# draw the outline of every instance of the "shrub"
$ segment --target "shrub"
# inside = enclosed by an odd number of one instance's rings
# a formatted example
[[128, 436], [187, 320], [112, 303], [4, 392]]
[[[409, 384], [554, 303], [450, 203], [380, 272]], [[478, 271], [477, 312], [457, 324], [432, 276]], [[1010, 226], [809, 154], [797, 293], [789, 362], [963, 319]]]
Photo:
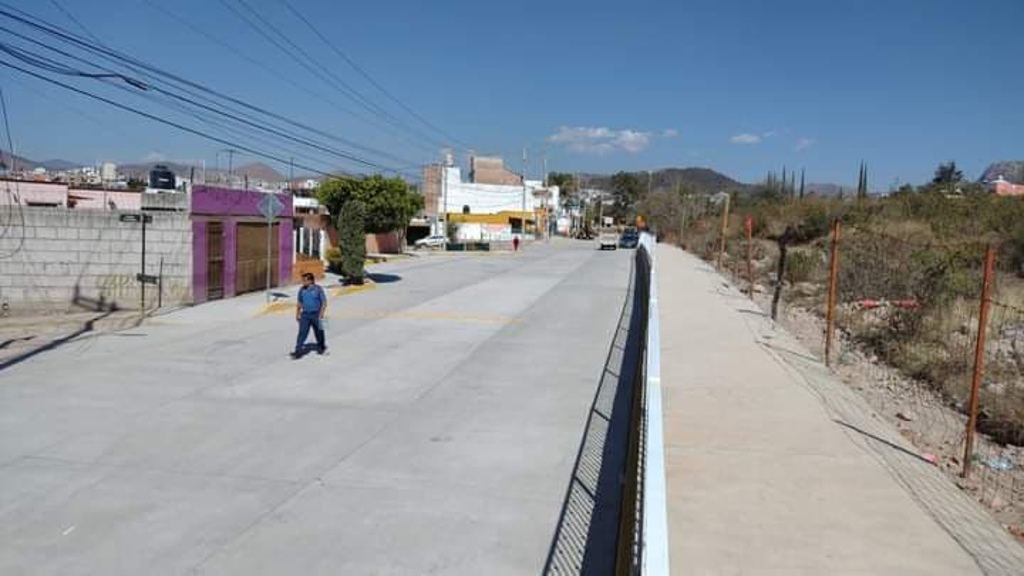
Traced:
[[786, 266], [786, 280], [791, 284], [803, 282], [809, 282], [821, 280], [824, 273], [824, 262], [820, 253], [816, 250], [794, 250], [788, 254]]
[[336, 247], [326, 250], [325, 257], [328, 263], [328, 268], [332, 273], [341, 274], [341, 268], [342, 254], [340, 249]]
[[364, 268], [366, 251], [365, 246], [365, 208], [360, 200], [350, 200], [341, 207], [339, 218], [339, 246], [341, 254], [340, 271], [348, 283], [355, 284], [362, 284], [364, 279]]

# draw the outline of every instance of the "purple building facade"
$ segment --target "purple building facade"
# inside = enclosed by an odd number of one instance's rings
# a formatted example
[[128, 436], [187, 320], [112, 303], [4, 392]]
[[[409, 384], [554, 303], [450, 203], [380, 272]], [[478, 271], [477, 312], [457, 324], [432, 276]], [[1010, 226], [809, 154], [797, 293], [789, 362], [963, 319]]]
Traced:
[[[229, 189], [197, 185], [192, 188], [191, 197], [193, 280], [193, 302], [196, 304], [223, 297], [230, 297], [256, 289], [252, 280], [254, 273], [260, 274], [253, 266], [261, 267], [265, 276], [266, 219], [259, 212], [259, 202], [268, 195], [262, 192]], [[273, 233], [276, 238], [275, 285], [290, 285], [294, 252], [293, 243], [293, 221], [294, 211], [292, 197], [286, 194], [276, 194], [284, 208], [275, 220]], [[258, 262], [244, 259], [257, 248], [253, 242], [262, 242], [263, 250]], [[255, 237], [262, 233], [263, 241]]]

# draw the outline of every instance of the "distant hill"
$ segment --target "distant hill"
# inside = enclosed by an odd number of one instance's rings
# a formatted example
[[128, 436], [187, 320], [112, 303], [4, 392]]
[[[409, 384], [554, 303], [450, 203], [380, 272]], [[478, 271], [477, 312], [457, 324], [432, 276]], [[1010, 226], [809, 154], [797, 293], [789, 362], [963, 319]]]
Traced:
[[[700, 167], [690, 167], [686, 168], [668, 168], [655, 171], [650, 174], [651, 190], [666, 189], [673, 189], [677, 186], [687, 187], [698, 192], [711, 194], [726, 190], [746, 190], [750, 185], [741, 183], [712, 169]], [[607, 174], [590, 174], [584, 176], [584, 185], [589, 188], [594, 188], [610, 190], [612, 176]], [[645, 186], [648, 182], [648, 171], [632, 172]]]
[[[188, 165], [167, 161], [153, 162], [133, 163], [118, 165], [118, 170], [127, 176], [147, 180], [150, 172], [155, 166], [160, 165], [165, 166], [177, 175], [184, 177], [188, 177], [193, 167]], [[202, 167], [196, 167], [197, 177], [202, 171]], [[208, 170], [209, 175], [216, 172], [213, 170]]]
[[80, 168], [82, 164], [60, 159], [51, 159], [39, 162], [38, 165], [43, 167], [49, 171], [64, 171], [76, 168]]
[[1024, 184], [1024, 160], [1018, 160], [1014, 161], [1002, 161], [991, 164], [982, 174], [978, 181], [988, 181], [995, 180], [1001, 176], [1006, 180], [1015, 183]]
[[[40, 161], [33, 160], [19, 156], [13, 156], [18, 169], [23, 170], [33, 170], [38, 167], [43, 167], [49, 170], [58, 171], [81, 167], [82, 164], [59, 159]], [[5, 150], [0, 150], [0, 154], [8, 168], [13, 168], [11, 165], [11, 154]]]
[[831, 183], [808, 183], [805, 187], [806, 194], [815, 194], [819, 196], [838, 196], [840, 192], [848, 196], [856, 193], [856, 186], [848, 185], [843, 185]]
[[233, 172], [240, 177], [248, 176], [249, 180], [272, 182], [283, 182], [288, 179], [270, 166], [261, 162], [252, 163], [237, 167]]
[[[167, 161], [130, 164], [119, 166], [120, 171], [130, 176], [141, 178], [146, 178], [155, 165], [163, 165], [179, 176], [188, 178], [194, 167], [197, 180], [202, 178], [203, 168], [199, 166], [193, 166]], [[271, 167], [261, 162], [256, 162], [238, 166], [233, 168], [232, 173], [237, 178], [247, 177], [254, 182], [262, 181], [270, 183], [285, 182], [287, 178]], [[212, 182], [218, 177], [222, 176], [226, 177], [229, 172], [225, 169], [218, 170], [208, 165], [206, 169], [206, 179]]]

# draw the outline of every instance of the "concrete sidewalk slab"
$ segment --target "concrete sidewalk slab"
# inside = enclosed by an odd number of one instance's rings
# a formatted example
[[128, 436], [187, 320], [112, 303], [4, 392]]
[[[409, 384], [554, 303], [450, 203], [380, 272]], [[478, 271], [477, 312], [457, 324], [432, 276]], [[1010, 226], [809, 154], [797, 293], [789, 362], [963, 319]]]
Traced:
[[[981, 565], [880, 460], [868, 446], [865, 437], [834, 421], [843, 416], [834, 412], [826, 397], [829, 388], [813, 388], [765, 344], [759, 326], [765, 322], [763, 314], [699, 259], [676, 249], [661, 245], [656, 250], [661, 330], [661, 374], [663, 391], [671, 565], [678, 574], [981, 574]], [[950, 498], [963, 495], [947, 480]], [[923, 473], [942, 473], [923, 467]]]

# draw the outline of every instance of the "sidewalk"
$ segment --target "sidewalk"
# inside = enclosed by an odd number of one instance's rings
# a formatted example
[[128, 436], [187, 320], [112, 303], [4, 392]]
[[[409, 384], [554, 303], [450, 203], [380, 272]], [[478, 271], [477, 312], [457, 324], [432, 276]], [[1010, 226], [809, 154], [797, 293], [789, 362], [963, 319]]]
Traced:
[[659, 245], [656, 252], [661, 329], [661, 372], [663, 393], [670, 559], [675, 574], [1024, 574], [1024, 549], [1000, 526], [882, 421], [874, 417], [869, 407], [707, 264], [677, 249]]

